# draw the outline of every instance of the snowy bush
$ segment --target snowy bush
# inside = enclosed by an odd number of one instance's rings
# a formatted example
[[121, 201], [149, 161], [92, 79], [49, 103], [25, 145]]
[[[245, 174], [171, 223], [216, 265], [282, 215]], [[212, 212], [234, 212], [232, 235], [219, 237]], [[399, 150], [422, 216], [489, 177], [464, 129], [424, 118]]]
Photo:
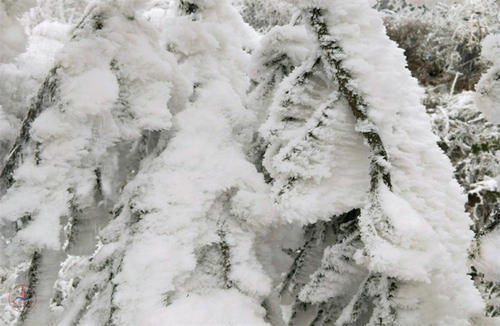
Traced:
[[498, 27], [498, 4], [494, 1], [487, 0], [483, 1], [465, 1], [465, 4], [440, 2], [423, 4], [412, 2], [407, 3], [399, 1], [391, 6], [381, 1], [379, 6], [385, 13], [385, 21], [389, 36], [403, 48], [408, 61], [408, 66], [414, 76], [425, 86], [439, 86], [444, 84], [449, 89], [455, 80], [454, 89], [459, 92], [463, 90], [473, 90], [482, 73], [486, 68], [486, 64], [481, 58], [481, 42], [488, 33], [494, 32]]

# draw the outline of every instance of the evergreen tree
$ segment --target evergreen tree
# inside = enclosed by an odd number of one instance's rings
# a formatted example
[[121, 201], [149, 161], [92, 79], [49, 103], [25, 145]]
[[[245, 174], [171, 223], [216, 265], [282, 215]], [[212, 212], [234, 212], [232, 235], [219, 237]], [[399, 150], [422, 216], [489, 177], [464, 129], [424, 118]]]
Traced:
[[[289, 323], [296, 325], [412, 325], [416, 324], [470, 325], [474, 318], [481, 318], [482, 302], [467, 275], [467, 247], [472, 237], [463, 208], [463, 198], [452, 174], [452, 167], [439, 151], [423, 107], [419, 105], [420, 90], [404, 68], [404, 58], [385, 34], [380, 17], [365, 1], [334, 2], [318, 1], [312, 3], [297, 1], [310, 34], [318, 41], [315, 50], [309, 58], [283, 81], [271, 108], [271, 116], [262, 131], [270, 143], [266, 153], [265, 165], [274, 180], [273, 192], [281, 214], [288, 220], [306, 224], [304, 246], [297, 251], [297, 257], [280, 290], [292, 294], [292, 309]], [[310, 274], [311, 262], [318, 262], [317, 252], [323, 250], [323, 256], [314, 273]], [[438, 307], [429, 315], [428, 306]], [[311, 277], [306, 285], [304, 279], [309, 273]], [[439, 296], [448, 293], [445, 300]]]
[[100, 325], [147, 325], [170, 324], [174, 325], [197, 324], [234, 325], [242, 321], [254, 325], [265, 325], [266, 310], [260, 306], [270, 291], [270, 281], [257, 259], [254, 247], [255, 235], [272, 221], [274, 212], [265, 195], [267, 187], [253, 165], [247, 161], [243, 150], [249, 146], [248, 137], [252, 132], [255, 116], [243, 106], [243, 98], [249, 83], [243, 70], [249, 60], [243, 43], [247, 30], [236, 11], [225, 1], [176, 1], [177, 15], [168, 22], [166, 47], [177, 57], [182, 75], [187, 77], [192, 90], [185, 108], [175, 112], [172, 130], [168, 141], [156, 154], [141, 162], [137, 175], [127, 184], [115, 209], [115, 217], [101, 233], [99, 247], [88, 261], [69, 258], [58, 286], [61, 290], [61, 317], [59, 325], [85, 324]]
[[1, 254], [2, 274], [9, 280], [2, 283], [6, 294], [15, 283], [24, 283], [38, 295], [37, 306], [16, 313], [7, 302], [3, 302], [2, 325], [10, 325], [16, 322], [27, 324], [53, 324], [53, 317], [49, 312], [49, 304], [53, 301], [57, 304], [59, 293], [52, 291], [60, 263], [69, 255], [87, 255], [94, 252], [96, 231], [109, 220], [108, 211], [118, 199], [120, 191], [136, 172], [142, 158], [164, 143], [167, 136], [164, 132], [171, 127], [171, 111], [181, 111], [184, 96], [182, 79], [175, 69], [175, 59], [162, 52], [155, 43], [154, 32], [135, 15], [135, 6], [130, 2], [108, 1], [93, 3], [87, 10], [82, 20], [73, 30], [71, 40], [58, 54], [55, 65], [42, 84], [23, 121], [19, 133], [0, 174], [2, 235]]

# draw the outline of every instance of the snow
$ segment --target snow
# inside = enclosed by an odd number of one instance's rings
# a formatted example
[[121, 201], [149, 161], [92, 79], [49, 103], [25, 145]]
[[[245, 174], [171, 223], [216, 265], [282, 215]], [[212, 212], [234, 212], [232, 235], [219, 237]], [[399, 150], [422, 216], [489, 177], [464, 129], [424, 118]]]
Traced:
[[[232, 131], [223, 115], [217, 111], [208, 114], [207, 110], [229, 110], [225, 105], [206, 105], [214, 100], [207, 97], [214, 93], [208, 84], [197, 102], [199, 106], [188, 108], [176, 116], [174, 127], [178, 131], [165, 152], [138, 176], [136, 188], [141, 192], [134, 196], [134, 209], [146, 212], [137, 226], [137, 233], [125, 257], [121, 271], [116, 280], [118, 284], [116, 302], [121, 309], [117, 320], [124, 325], [134, 325], [141, 320], [153, 324], [151, 311], [157, 311], [158, 322], [172, 321], [189, 323], [191, 318], [198, 318], [198, 314], [178, 315], [177, 309], [183, 309], [184, 301], [175, 296], [171, 307], [162, 313], [161, 298], [170, 291], [197, 296], [189, 292], [208, 294], [213, 292], [211, 283], [191, 284], [187, 279], [197, 265], [196, 257], [192, 254], [198, 249], [218, 241], [215, 231], [214, 219], [224, 218], [224, 207], [213, 206], [220, 213], [210, 212], [210, 206], [217, 205], [217, 193], [223, 194], [234, 187], [245, 187], [243, 180], [254, 180], [256, 172], [250, 164], [241, 159], [242, 155], [231, 139]], [[251, 248], [245, 246], [246, 231], [228, 231], [228, 241], [231, 248], [231, 256], [245, 258], [239, 261], [235, 258], [230, 276], [241, 290], [257, 296], [267, 292], [269, 288], [257, 262], [252, 257]], [[233, 320], [211, 319], [217, 325], [229, 325]], [[136, 276], [147, 271], [149, 278], [137, 280]], [[227, 221], [229, 230], [241, 228], [238, 224], [231, 227], [233, 222]], [[133, 305], [137, 308], [132, 312], [128, 312], [126, 307]], [[221, 302], [210, 299], [215, 309]], [[153, 252], [148, 248], [165, 248]], [[149, 289], [145, 296], [144, 289]]]
[[278, 59], [281, 55], [286, 54], [291, 61], [291, 65], [299, 65], [307, 56], [310, 53], [311, 41], [304, 26], [296, 26], [286, 25], [284, 26], [275, 26], [261, 39], [255, 52], [252, 57], [254, 67], [250, 73], [254, 79], [258, 80], [262, 78], [262, 74], [265, 74], [265, 63]]
[[142, 119], [137, 120], [137, 127], [146, 130], [163, 130], [171, 128], [171, 114], [167, 106], [170, 96], [168, 91], [171, 87], [171, 84], [166, 82], [153, 82], [148, 84], [146, 89], [137, 96], [131, 99], [130, 104], [132, 112], [136, 112], [138, 116], [142, 116]]
[[68, 81], [62, 81], [62, 85], [60, 90], [61, 94], [61, 101], [72, 108], [72, 113], [76, 115], [103, 115], [109, 108], [117, 100], [119, 91], [119, 86], [115, 76], [110, 69], [91, 68], [81, 74], [74, 76]]
[[500, 54], [500, 35], [496, 34], [490, 34], [483, 40], [482, 47], [483, 45], [481, 55], [486, 59], [492, 62], [495, 62]]
[[[361, 232], [365, 234], [363, 239], [370, 257], [367, 263], [371, 271], [387, 274], [404, 280], [431, 283], [430, 274], [434, 265], [437, 260], [444, 259], [446, 252], [442, 246], [437, 235], [426, 221], [421, 219], [417, 211], [412, 208], [410, 204], [397, 196], [383, 185], [380, 190], [380, 204], [384, 209], [388, 221], [392, 227], [382, 238], [372, 235], [372, 228], [377, 228], [377, 221], [373, 221], [373, 216], [363, 213], [359, 219]], [[359, 263], [363, 263], [364, 258], [358, 253]]]
[[15, 17], [10, 17], [6, 9], [6, 5], [1, 1], [0, 6], [0, 63], [10, 61], [17, 54], [23, 51], [25, 46], [26, 38], [22, 27], [16, 19]]
[[251, 63], [249, 71], [249, 75], [252, 80], [258, 83], [255, 89], [251, 89], [248, 96], [247, 104], [257, 115], [258, 123], [261, 124], [267, 119], [268, 110], [275, 92], [280, 83], [293, 68], [300, 65], [302, 61], [306, 59], [313, 45], [307, 34], [304, 26], [294, 26], [287, 25], [283, 26], [276, 26], [263, 36], [252, 54]]
[[3, 111], [3, 109], [1, 105], [0, 107], [0, 139], [4, 140], [7, 139], [13, 139], [15, 136], [14, 128]]
[[[59, 206], [59, 210], [54, 210], [54, 207], [45, 205], [41, 205], [37, 213], [37, 218], [25, 228], [18, 233], [17, 236], [20, 241], [23, 241], [27, 244], [32, 244], [37, 247], [46, 247], [54, 250], [58, 250], [60, 246], [59, 232], [59, 217], [68, 213], [66, 206]], [[60, 193], [53, 193], [47, 198], [52, 202], [63, 203], [69, 201], [69, 195], [65, 191]], [[47, 234], [54, 235], [48, 237]]]
[[[194, 295], [178, 300], [176, 305], [167, 308], [168, 315], [169, 317], [160, 321], [153, 316], [146, 320], [146, 325], [162, 325], [166, 324], [179, 325], [202, 325], [217, 326], [222, 325], [263, 326], [269, 324], [262, 321], [265, 314], [264, 310], [258, 303], [242, 295], [237, 290], [223, 291], [219, 290], [207, 296]], [[241, 307], [247, 307], [243, 311]]]
[[481, 239], [481, 243], [479, 251], [479, 257], [475, 261], [478, 267], [479, 271], [485, 274], [485, 279], [490, 281], [499, 282], [500, 280], [500, 256], [498, 253], [498, 248], [500, 248], [500, 229], [497, 229], [487, 234]]

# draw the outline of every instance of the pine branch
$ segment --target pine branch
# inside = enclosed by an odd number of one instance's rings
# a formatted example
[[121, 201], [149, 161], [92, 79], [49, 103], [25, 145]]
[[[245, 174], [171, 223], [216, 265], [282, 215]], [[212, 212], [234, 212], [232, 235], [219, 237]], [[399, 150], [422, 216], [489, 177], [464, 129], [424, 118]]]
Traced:
[[[34, 290], [38, 283], [38, 274], [41, 257], [42, 257], [40, 251], [35, 250], [32, 255], [27, 274], [27, 282], [26, 286], [27, 288], [26, 297], [30, 298], [34, 298]], [[21, 326], [23, 324], [32, 305], [24, 305], [20, 313], [18, 321]]]
[[47, 108], [53, 105], [57, 97], [57, 89], [58, 85], [57, 72], [58, 67], [56, 65], [49, 73], [42, 85], [37, 95], [33, 101], [22, 124], [20, 132], [15, 142], [12, 147], [0, 174], [0, 196], [4, 194], [12, 185], [14, 182], [13, 174], [22, 159], [22, 153], [25, 145], [30, 141], [30, 130], [35, 119]]
[[305, 227], [305, 236], [306, 240], [302, 247], [297, 250], [297, 253], [288, 273], [278, 287], [278, 294], [283, 295], [286, 290], [289, 289], [290, 285], [299, 271], [305, 261], [305, 257], [308, 253], [310, 249], [314, 246], [314, 243], [317, 239], [318, 225], [314, 224]]
[[[336, 40], [333, 40], [323, 16], [323, 10], [318, 8], [314, 8], [309, 11], [308, 21], [316, 36], [325, 61], [335, 68], [335, 76], [338, 82], [339, 90], [344, 96], [348, 102], [351, 110], [354, 116], [359, 124], [373, 126], [369, 118], [367, 114], [368, 105], [363, 98], [350, 83], [352, 79], [352, 73], [344, 67], [342, 60], [343, 54], [343, 50]], [[371, 190], [375, 191], [379, 184], [380, 178], [388, 188], [392, 190], [391, 177], [388, 168], [388, 156], [380, 136], [376, 131], [374, 127], [370, 130], [361, 132], [368, 144], [371, 154]]]
[[233, 282], [230, 278], [231, 268], [231, 256], [230, 247], [226, 239], [226, 231], [222, 228], [224, 228], [224, 222], [219, 223], [217, 233], [218, 237], [219, 235], [219, 240], [218, 244], [220, 252], [222, 256], [222, 262], [223, 276], [224, 286], [227, 290], [233, 287]]
[[[343, 64], [344, 53], [342, 48], [330, 33], [321, 8], [313, 8], [308, 11], [308, 22], [317, 39], [323, 60], [332, 67], [339, 91], [347, 101], [353, 115], [359, 126], [364, 126], [360, 132], [365, 139], [370, 151], [370, 189], [369, 204], [366, 208], [372, 217], [372, 222], [369, 226], [369, 232], [376, 236], [383, 237], [386, 229], [390, 230], [391, 226], [384, 213], [378, 195], [381, 182], [390, 190], [392, 190], [392, 184], [389, 166], [388, 155], [382, 140], [368, 114], [369, 105], [351, 82], [353, 75]], [[377, 286], [381, 293], [372, 293], [372, 284], [392, 284], [392, 292], [397, 288], [395, 280], [386, 276], [376, 273], [370, 273], [358, 294], [348, 306], [340, 318], [345, 321], [343, 325], [355, 325], [360, 315], [371, 310], [370, 325], [394, 325], [396, 312], [389, 300], [392, 294]], [[349, 315], [349, 321], [345, 318]]]

